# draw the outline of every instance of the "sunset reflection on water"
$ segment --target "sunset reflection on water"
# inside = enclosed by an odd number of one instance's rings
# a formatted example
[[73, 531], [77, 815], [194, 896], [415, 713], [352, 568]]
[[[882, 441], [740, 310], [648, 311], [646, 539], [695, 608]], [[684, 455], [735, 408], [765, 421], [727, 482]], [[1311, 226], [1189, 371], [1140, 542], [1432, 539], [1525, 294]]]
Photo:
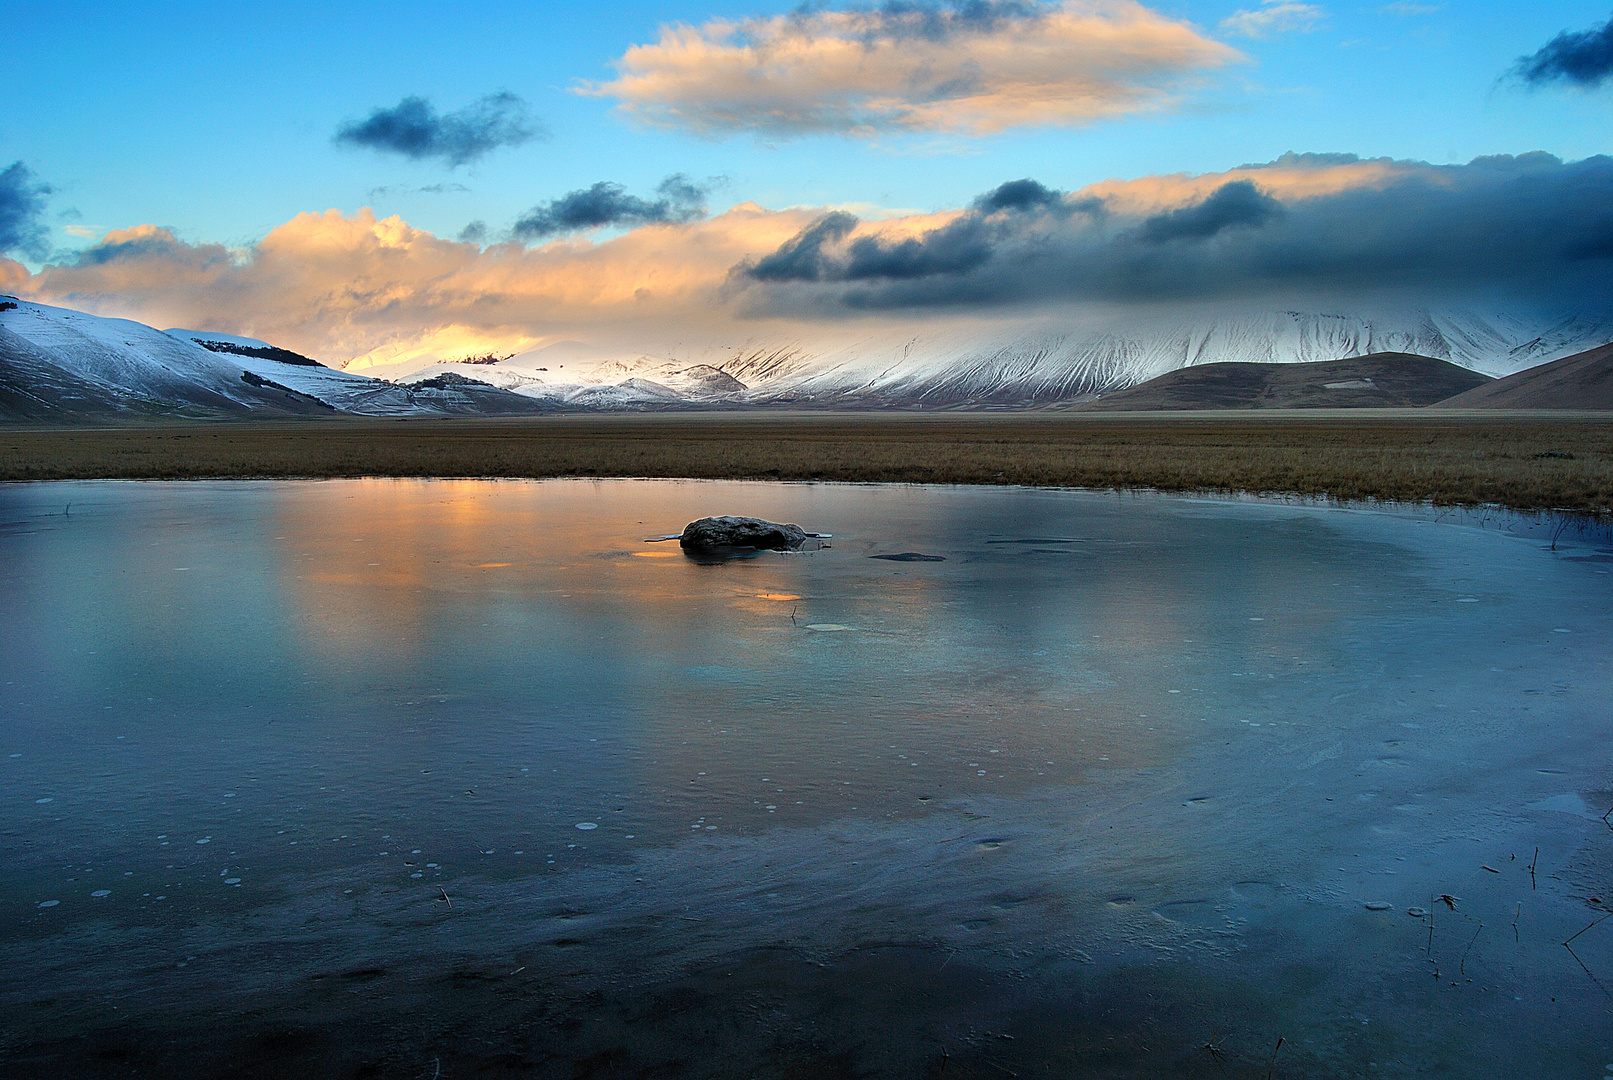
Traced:
[[[1177, 1042], [1196, 1048], [1240, 998], [1200, 992], [1203, 977], [1262, 989], [1263, 1031], [1322, 1033], [1302, 1045], [1333, 1048], [1366, 991], [1388, 993], [1371, 1026], [1476, 1023], [1474, 1011], [1424, 1010], [1426, 956], [1407, 968], [1398, 941], [1427, 934], [1403, 912], [1432, 888], [1455, 889], [1487, 924], [1515, 916], [1523, 852], [1563, 859], [1569, 829], [1601, 822], [1535, 807], [1582, 807], [1606, 699], [1605, 555], [1561, 552], [1499, 533], [1350, 510], [1047, 490], [647, 481], [375, 481], [315, 483], [73, 484], [0, 487], [0, 706], [9, 866], [0, 890], [14, 963], [0, 986], [48, 1031], [60, 1028], [59, 1001], [101, 1000], [114, 982], [152, 1018], [196, 1000], [238, 1015], [272, 992], [289, 1014], [328, 1003], [328, 972], [382, 972], [362, 999], [410, 1017], [417, 970], [450, 981], [431, 1006], [468, 1023], [503, 1005], [582, 993], [581, 964], [632, 1013], [639, 983], [759, 964], [755, 985], [816, 997], [821, 972], [845, 1016], [886, 998], [905, 963], [914, 985], [981, 995], [959, 1025], [992, 1031], [998, 1009], [1020, 1010], [1028, 1033], [1088, 1015], [1067, 996], [1147, 958], [1148, 980], [1103, 993], [1171, 996]], [[700, 563], [659, 538], [718, 513], [746, 513], [834, 535], [820, 550]], [[1552, 933], [1509, 943], [1532, 980], [1584, 905], [1542, 874], [1537, 904]], [[665, 1045], [673, 1058], [748, 1001], [737, 980]], [[1589, 1031], [1602, 1007], [1558, 978], [1545, 995]], [[898, 1040], [916, 1060], [933, 1051], [921, 1009]], [[473, 955], [481, 989], [469, 997], [459, 973]], [[1471, 958], [1501, 979], [1487, 938]], [[505, 995], [518, 970], [544, 989]], [[1434, 807], [1461, 829], [1425, 828]]]
[[[364, 792], [380, 817], [410, 818], [423, 800], [475, 800], [441, 827], [495, 850], [553, 847], [574, 818], [607, 817], [587, 847], [602, 856], [707, 826], [746, 832], [855, 814], [900, 818], [974, 791], [1005, 794], [1168, 759], [1200, 738], [1208, 707], [1204, 693], [1179, 693], [1220, 677], [1204, 667], [1206, 642], [1284, 664], [1327, 654], [1337, 567], [1305, 579], [1314, 529], [1294, 522], [1262, 535], [1260, 560], [1235, 557], [1249, 542], [1248, 525], [1201, 526], [1187, 546], [1171, 513], [1139, 514], [1112, 499], [1052, 492], [684, 482], [378, 480], [266, 485], [87, 487], [47, 547], [22, 552], [38, 569], [35, 652], [73, 701], [113, 701], [119, 715], [189, 701], [144, 738], [177, 754], [196, 777], [235, 772], [230, 738], [259, 742], [256, 717], [305, 726], [303, 738], [260, 746], [294, 797], [315, 766], [350, 770], [346, 790]], [[703, 565], [645, 539], [676, 532], [695, 516], [739, 511], [835, 534], [824, 550]], [[82, 592], [67, 568], [92, 561], [105, 567], [94, 594]], [[946, 561], [887, 563], [867, 556], [916, 549]], [[68, 725], [101, 725], [100, 705], [62, 717]], [[1226, 601], [1271, 619], [1226, 624]], [[456, 779], [435, 791], [422, 777]], [[1355, 587], [1383, 590], [1381, 574]]]

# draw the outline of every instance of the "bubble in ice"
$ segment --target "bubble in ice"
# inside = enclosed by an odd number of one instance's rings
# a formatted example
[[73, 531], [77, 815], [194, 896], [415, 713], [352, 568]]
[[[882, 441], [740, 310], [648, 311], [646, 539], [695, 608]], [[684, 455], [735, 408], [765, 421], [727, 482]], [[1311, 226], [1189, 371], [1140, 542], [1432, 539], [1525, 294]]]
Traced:
[[93, 891], [90, 895], [95, 898], [103, 898], [110, 895], [110, 890], [104, 889]]
[[58, 900], [49, 900], [38, 903], [38, 908], [52, 908], [59, 905], [60, 901]]
[[578, 822], [575, 827], [580, 830], [587, 831], [597, 829], [597, 823], [591, 822]]
[[224, 883], [228, 885], [239, 885], [243, 879], [236, 877], [234, 878], [226, 878]]
[[826, 623], [819, 623], [815, 624], [809, 624], [805, 627], [809, 630], [817, 632], [835, 632], [853, 629], [853, 627], [840, 624]]
[[195, 843], [199, 845], [207, 844], [211, 841], [211, 837], [206, 837], [195, 840]]
[[1364, 904], [1366, 909], [1372, 911], [1385, 911], [1391, 909], [1392, 905], [1385, 901], [1369, 901]]
[[53, 798], [49, 797], [42, 798], [36, 799], [36, 804], [45, 804], [53, 802]]

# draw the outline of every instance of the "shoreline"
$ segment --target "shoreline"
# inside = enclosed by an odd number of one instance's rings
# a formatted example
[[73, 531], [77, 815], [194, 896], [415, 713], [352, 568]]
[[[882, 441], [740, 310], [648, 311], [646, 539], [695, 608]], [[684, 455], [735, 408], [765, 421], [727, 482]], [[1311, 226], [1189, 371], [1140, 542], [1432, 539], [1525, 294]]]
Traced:
[[323, 479], [368, 477], [725, 479], [999, 485], [1318, 497], [1331, 499], [1572, 512], [1600, 517], [1613, 513], [1613, 413], [1429, 413], [1419, 410], [1273, 411], [1255, 412], [1135, 413], [657, 413], [442, 420], [350, 419], [299, 421], [154, 423], [96, 428], [0, 427], [0, 481], [116, 479]]

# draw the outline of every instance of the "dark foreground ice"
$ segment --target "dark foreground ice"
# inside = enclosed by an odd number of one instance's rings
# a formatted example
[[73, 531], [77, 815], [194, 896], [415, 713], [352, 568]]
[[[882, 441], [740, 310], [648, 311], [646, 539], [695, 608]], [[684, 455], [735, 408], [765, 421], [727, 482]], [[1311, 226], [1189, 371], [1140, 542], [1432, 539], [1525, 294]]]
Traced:
[[[1523, 519], [1046, 491], [656, 482], [376, 482], [46, 485], [0, 488], [0, 1067], [5, 1077], [1007, 1077], [1604, 1077], [1613, 1071], [1613, 897], [1613, 678], [1613, 559], [1604, 535], [1558, 536]], [[641, 539], [731, 508], [834, 533], [824, 550], [703, 566]], [[871, 560], [914, 550], [946, 561]]]

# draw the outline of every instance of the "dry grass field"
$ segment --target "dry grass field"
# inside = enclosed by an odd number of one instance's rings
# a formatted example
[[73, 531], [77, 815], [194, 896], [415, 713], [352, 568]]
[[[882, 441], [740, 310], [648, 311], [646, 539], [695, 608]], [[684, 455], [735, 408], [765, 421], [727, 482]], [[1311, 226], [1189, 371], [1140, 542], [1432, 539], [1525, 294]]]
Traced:
[[0, 479], [12, 481], [87, 478], [555, 477], [560, 476], [726, 478], [1028, 485], [1325, 495], [1346, 499], [1426, 500], [1441, 504], [1500, 504], [1520, 509], [1564, 508], [1605, 515], [1613, 509], [1613, 414], [1366, 412], [1310, 412], [1130, 414], [777, 414], [737, 413], [565, 416], [435, 421], [340, 420], [156, 425], [81, 429], [0, 427]]

